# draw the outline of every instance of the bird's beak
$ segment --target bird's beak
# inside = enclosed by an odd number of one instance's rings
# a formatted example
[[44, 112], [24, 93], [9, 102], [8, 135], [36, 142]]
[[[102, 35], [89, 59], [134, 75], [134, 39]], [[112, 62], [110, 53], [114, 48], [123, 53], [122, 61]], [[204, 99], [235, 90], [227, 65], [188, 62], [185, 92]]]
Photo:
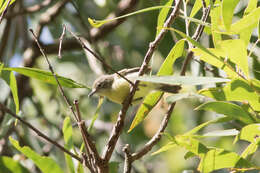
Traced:
[[88, 94], [88, 97], [92, 97], [97, 91], [98, 90], [94, 89]]

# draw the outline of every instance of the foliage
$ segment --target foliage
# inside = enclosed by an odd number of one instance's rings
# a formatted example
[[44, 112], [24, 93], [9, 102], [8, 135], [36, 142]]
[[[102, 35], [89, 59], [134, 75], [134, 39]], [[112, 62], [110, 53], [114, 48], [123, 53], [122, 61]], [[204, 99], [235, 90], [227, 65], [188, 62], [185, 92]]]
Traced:
[[[70, 118], [70, 114], [80, 114], [88, 127], [87, 136], [93, 139], [98, 153], [109, 145], [105, 142], [113, 132], [111, 126], [115, 122], [119, 111], [119, 106], [107, 100], [100, 99], [98, 104], [95, 99], [87, 99], [88, 86], [102, 72], [111, 70], [108, 65], [117, 70], [127, 67], [141, 66], [147, 49], [150, 40], [159, 36], [162, 31], [169, 32], [158, 46], [153, 56], [151, 64], [152, 71], [150, 75], [137, 77], [138, 80], [157, 84], [180, 85], [183, 89], [177, 94], [166, 94], [161, 91], [153, 91], [147, 95], [139, 106], [130, 109], [134, 117], [126, 116], [124, 130], [129, 129], [127, 134], [119, 132], [121, 143], [130, 144], [132, 150], [121, 153], [122, 148], [117, 148], [109, 162], [109, 170], [115, 172], [122, 172], [123, 157], [129, 157], [127, 152], [134, 152], [150, 144], [153, 139], [162, 137], [152, 155], [142, 159], [151, 165], [139, 163], [133, 165], [138, 172], [145, 172], [150, 166], [153, 172], [180, 172], [190, 169], [208, 173], [217, 170], [247, 171], [258, 170], [260, 166], [258, 149], [260, 144], [260, 108], [259, 53], [254, 49], [259, 47], [260, 29], [260, 8], [257, 0], [251, 0], [244, 4], [237, 0], [204, 0], [196, 0], [186, 1], [172, 26], [167, 28], [164, 24], [171, 11], [176, 7], [172, 0], [162, 0], [159, 5], [155, 2], [139, 2], [138, 9], [132, 12], [127, 11], [114, 18], [97, 20], [93, 18], [103, 18], [116, 9], [118, 2], [94, 2], [77, 1], [67, 2], [63, 0], [40, 6], [38, 11], [21, 11], [24, 22], [36, 31], [56, 74], [46, 70], [46, 63], [33, 39], [27, 45], [29, 31], [24, 38], [19, 32], [25, 26], [15, 25], [15, 29], [10, 29], [11, 23], [16, 17], [16, 8], [19, 4], [28, 8], [25, 2], [10, 2], [5, 22], [0, 24], [0, 34], [1, 38], [0, 53], [0, 104], [5, 105], [34, 126], [41, 129], [58, 143], [64, 143], [64, 148], [81, 158], [82, 151], [88, 153], [91, 147], [86, 147], [86, 138], [82, 133], [82, 129], [74, 128], [74, 122], [80, 124], [80, 117], [78, 121]], [[8, 116], [9, 112], [0, 107], [0, 125], [2, 130], [0, 134], [0, 170], [7, 172], [37, 172], [37, 168], [44, 172], [86, 172], [84, 165], [70, 155], [59, 150], [32, 135], [27, 125], [16, 123]], [[64, 22], [75, 32], [82, 34], [85, 39], [80, 38], [87, 45], [91, 45], [91, 49], [101, 55], [103, 63], [99, 63], [94, 56], [82, 51], [81, 46], [64, 31], [65, 37], [61, 37]], [[177, 102], [167, 127], [167, 132], [161, 134], [157, 132], [163, 125], [162, 117], [170, 111], [166, 109]], [[42, 16], [55, 11], [47, 11], [60, 3], [71, 5], [62, 7], [62, 13], [49, 16], [49, 21]], [[192, 36], [198, 26], [205, 27], [200, 40]], [[36, 165], [32, 168], [22, 160], [16, 161], [15, 155], [26, 156], [25, 160]], [[66, 94], [69, 101], [78, 97], [79, 105], [67, 106], [71, 102], [62, 100]], [[210, 10], [209, 19], [205, 21], [199, 18], [205, 14], [205, 4]], [[109, 25], [111, 29], [105, 30], [109, 34], [96, 36], [94, 33], [103, 29]], [[0, 1], [0, 14], [5, 8], [8, 2]], [[61, 49], [63, 58], [57, 60], [56, 55]], [[57, 87], [63, 88], [62, 98], [57, 92]], [[182, 73], [186, 62], [190, 70]], [[19, 61], [23, 61], [23, 67], [16, 67]], [[189, 55], [193, 56], [190, 62], [186, 60]], [[72, 113], [67, 110], [75, 108], [76, 111]], [[118, 21], [123, 22], [115, 25], [110, 24]], [[166, 170], [159, 170], [164, 165]], [[201, 161], [197, 164], [195, 157]], [[94, 152], [90, 157], [96, 157]], [[98, 27], [92, 30], [91, 26]], [[58, 87], [56, 80], [60, 82]]]

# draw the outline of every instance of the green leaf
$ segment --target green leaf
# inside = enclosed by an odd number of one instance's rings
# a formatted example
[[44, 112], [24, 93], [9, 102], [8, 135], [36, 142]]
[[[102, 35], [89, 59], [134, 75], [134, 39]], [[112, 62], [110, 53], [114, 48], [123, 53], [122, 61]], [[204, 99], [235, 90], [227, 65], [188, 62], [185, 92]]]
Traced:
[[89, 132], [92, 128], [94, 124], [94, 123], [98, 117], [99, 113], [100, 110], [104, 99], [103, 97], [100, 97], [99, 102], [94, 115], [92, 119], [89, 128], [88, 126], [88, 130]]
[[[73, 132], [71, 122], [69, 117], [67, 117], [64, 119], [63, 126], [62, 131], [63, 131], [65, 146], [66, 149], [70, 150], [74, 148], [74, 146], [72, 136]], [[75, 170], [73, 162], [71, 156], [69, 156], [69, 155], [65, 153], [65, 157], [67, 165], [71, 173], [76, 172], [73, 170]]]
[[[110, 22], [120, 19], [134, 15], [150, 11], [159, 9], [163, 8], [167, 8], [166, 6], [153, 6], [155, 7], [151, 7], [143, 9], [130, 13], [129, 13], [125, 15], [120, 16], [115, 18], [103, 20], [97, 20], [89, 18], [88, 19], [89, 22], [91, 26], [96, 27], [100, 27], [105, 24], [109, 22]], [[174, 7], [168, 6], [168, 8], [173, 8]]]
[[208, 102], [201, 105], [194, 110], [202, 110], [213, 111], [217, 113], [226, 115], [245, 123], [245, 124], [249, 124], [254, 122], [249, 113], [244, 111], [244, 109], [243, 109], [239, 106], [231, 103], [219, 101], [215, 101], [211, 102]]
[[[19, 68], [5, 68], [2, 70], [9, 71], [14, 71], [18, 73], [22, 74], [29, 77], [44, 81], [44, 82], [49, 83], [55, 85], [57, 85], [57, 83], [54, 77], [51, 72], [46, 71], [39, 69], [33, 68], [21, 67]], [[76, 82], [71, 79], [56, 75], [61, 85], [65, 87], [72, 88], [85, 88], [90, 89], [90, 87], [88, 87], [82, 84], [80, 84]]]
[[203, 77], [185, 76], [141, 76], [136, 78], [137, 80], [149, 82], [153, 83], [157, 83], [175, 85], [201, 85], [215, 83], [220, 83], [227, 82], [231, 81], [229, 79], [213, 77]]
[[231, 25], [230, 31], [234, 32], [235, 33], [239, 33], [246, 29], [247, 28], [254, 26], [256, 27], [257, 23], [259, 22], [260, 16], [260, 7], [257, 8], [252, 11], [252, 12], [245, 16], [243, 18]]
[[202, 97], [202, 96], [195, 93], [191, 93], [191, 92], [189, 93], [180, 93], [169, 96], [166, 98], [166, 102], [169, 103], [169, 104], [177, 101], [180, 100], [187, 98], [189, 98], [198, 97], [198, 98]]
[[255, 154], [256, 150], [257, 152], [258, 147], [259, 146], [254, 143], [250, 143], [246, 149], [245, 149], [241, 155], [241, 157], [246, 159], [247, 158], [254, 154]]
[[26, 147], [21, 147], [18, 142], [11, 137], [9, 137], [9, 140], [14, 147], [21, 152], [26, 156], [32, 160], [43, 173], [55, 172], [56, 173], [63, 173], [63, 171], [54, 160], [49, 157], [43, 156], [41, 156], [34, 151], [30, 148], [25, 146]]
[[20, 113], [19, 112], [19, 103], [18, 92], [16, 80], [15, 76], [13, 72], [5, 71], [3, 70], [6, 68], [3, 68], [2, 73], [2, 75], [1, 75], [8, 85], [10, 87], [14, 101], [16, 108], [16, 114]]
[[231, 25], [234, 12], [234, 10], [237, 5], [239, 1], [240, 0], [226, 0], [222, 1], [222, 15], [224, 23], [226, 29], [228, 30], [230, 29], [230, 25]]
[[200, 90], [199, 93], [200, 94], [213, 98], [219, 101], [236, 101], [245, 102], [249, 103], [252, 108], [257, 111], [260, 111], [259, 95], [255, 92], [253, 88], [249, 85], [247, 81], [241, 79], [235, 78], [225, 86], [216, 88], [204, 89]]
[[229, 136], [234, 136], [239, 134], [239, 131], [235, 129], [230, 129], [226, 130], [219, 130], [213, 131], [203, 134], [203, 136], [208, 137], [214, 137]]
[[221, 40], [222, 42], [222, 38], [220, 33], [216, 31], [222, 30], [221, 29], [221, 26], [225, 25], [223, 23], [223, 18], [221, 16], [221, 3], [220, 1], [216, 1], [215, 3], [215, 7], [211, 9], [210, 13], [211, 21], [211, 27], [212, 25], [211, 29], [212, 37], [215, 48], [218, 48], [218, 45]]
[[[249, 27], [245, 29], [239, 33], [239, 38], [245, 42], [245, 45], [248, 45], [249, 44], [252, 33], [255, 27], [256, 26], [251, 26], [253, 27]], [[248, 6], [247, 7], [244, 12], [244, 15], [242, 16], [245, 16], [249, 14], [255, 9], [257, 8], [257, 0], [249, 0]]]
[[248, 15], [248, 14], [256, 8], [257, 8], [257, 1], [259, 0], [249, 0], [249, 2], [247, 6], [247, 7], [244, 12], [244, 16]]
[[208, 152], [208, 148], [197, 140], [193, 138], [194, 137], [187, 135], [189, 136], [185, 135], [177, 135], [175, 138], [176, 144], [180, 146], [180, 147], [184, 147], [184, 148], [198, 156], [202, 157], [204, 155]]
[[185, 135], [192, 135], [196, 133], [203, 128], [204, 128], [209, 125], [212, 124], [216, 123], [220, 123], [227, 122], [233, 120], [233, 118], [224, 116], [225, 117], [223, 117], [216, 119], [208, 121], [197, 126], [191, 130], [185, 133]]
[[156, 91], [147, 95], [138, 109], [138, 110], [133, 121], [132, 122], [130, 127], [128, 131], [128, 133], [132, 131], [140, 122], [142, 122], [152, 109], [158, 102], [162, 96], [163, 92], [157, 91]]
[[201, 172], [206, 173], [212, 172], [212, 171], [225, 168], [245, 168], [253, 166], [249, 163], [249, 162], [242, 158], [237, 154], [233, 152], [227, 151], [223, 149], [221, 149], [215, 148], [217, 149], [212, 149], [206, 153], [206, 154], [201, 160], [200, 166], [199, 169]]
[[258, 145], [260, 145], [260, 124], [252, 124], [248, 125], [242, 128], [242, 129], [239, 135], [239, 139], [248, 141], [252, 143], [254, 143]]
[[[5, 0], [5, 3], [2, 2], [4, 1], [0, 2], [0, 14], [3, 12], [8, 3], [8, 0]], [[14, 4], [15, 0], [11, 0], [10, 5], [9, 3], [9, 7], [13, 2]], [[2, 6], [1, 7], [1, 5], [2, 5]]]
[[226, 54], [227, 55], [223, 57], [228, 57], [228, 59], [238, 66], [238, 68], [242, 70], [243, 74], [247, 77], [249, 76], [248, 63], [247, 53], [247, 49], [246, 46], [242, 40], [238, 39], [234, 39], [232, 40], [228, 40], [222, 41], [220, 44], [222, 52], [223, 50]]
[[30, 171], [23, 166], [17, 161], [16, 161], [11, 158], [4, 156], [0, 156], [0, 172], [5, 173], [30, 173]]
[[176, 146], [176, 143], [171, 141], [172, 142], [170, 142], [163, 146], [158, 150], [152, 153], [151, 155], [154, 156], [152, 155], [157, 155], [158, 154], [169, 150]]
[[[162, 8], [159, 13], [157, 21], [157, 28], [162, 28], [167, 17], [168, 13], [170, 9], [168, 6], [171, 6], [173, 4], [173, 0], [168, 0], [167, 2], [166, 0], [165, 7]], [[156, 36], [159, 34], [161, 29], [157, 29], [156, 34]]]
[[4, 64], [0, 62], [0, 77], [1, 75], [3, 67], [4, 69]]
[[[138, 110], [134, 119], [128, 131], [129, 132], [141, 122], [142, 122], [152, 109], [158, 102], [162, 96], [163, 94], [164, 93], [160, 91], [156, 91], [147, 95], [138, 109]], [[177, 58], [181, 57], [183, 53], [184, 49], [184, 45], [185, 41], [183, 40], [179, 40], [173, 47], [167, 56], [165, 60], [161, 66], [157, 74], [159, 76], [165, 75], [169, 75], [173, 74], [173, 65]]]

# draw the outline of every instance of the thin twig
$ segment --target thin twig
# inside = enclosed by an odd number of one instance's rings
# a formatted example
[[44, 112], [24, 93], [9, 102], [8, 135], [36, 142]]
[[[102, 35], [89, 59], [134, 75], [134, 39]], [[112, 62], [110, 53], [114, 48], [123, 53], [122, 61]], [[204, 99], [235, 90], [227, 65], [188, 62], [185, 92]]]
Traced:
[[62, 54], [61, 56], [62, 45], [63, 39], [65, 35], [66, 31], [66, 27], [64, 24], [63, 29], [63, 31], [59, 39], [60, 43], [59, 41], [59, 47], [58, 56], [61, 60]]
[[100, 58], [98, 54], [97, 54], [89, 48], [84, 43], [81, 39], [68, 28], [67, 29], [72, 35], [79, 43], [82, 47], [84, 49], [91, 53], [95, 58], [99, 60], [102, 64], [108, 68], [113, 72], [120, 76], [122, 78], [126, 80], [129, 84], [134, 85], [134, 83], [121, 74], [119, 73], [115, 70], [109, 65], [106, 63], [105, 62], [102, 58]]
[[48, 64], [49, 68], [49, 69], [54, 77], [57, 83], [59, 89], [61, 93], [64, 98], [65, 101], [69, 107], [74, 116], [74, 118], [78, 121], [76, 114], [70, 102], [65, 94], [65, 93], [58, 79], [56, 74], [55, 73], [51, 64], [48, 58], [40, 44], [38, 40], [36, 35], [35, 35], [33, 30], [31, 29], [28, 30], [32, 33], [32, 34], [34, 38], [34, 39], [38, 46], [40, 50], [40, 51]]
[[154, 145], [158, 143], [161, 138], [162, 134], [167, 126], [170, 119], [176, 103], [174, 101], [174, 103], [170, 105], [166, 114], [160, 126], [160, 127], [156, 133], [150, 141], [146, 143], [144, 147], [138, 151], [134, 153], [131, 155], [132, 161], [139, 159], [149, 152], [153, 147]]
[[69, 151], [61, 145], [44, 134], [39, 130], [29, 123], [14, 113], [9, 109], [2, 104], [0, 102], [0, 109], [8, 113], [13, 117], [17, 119], [22, 123], [28, 127], [36, 133], [36, 134], [44, 139], [57, 147], [61, 150], [77, 160], [82, 163], [82, 158], [81, 158], [74, 154]]
[[[184, 61], [183, 65], [182, 66], [181, 73], [179, 74], [184, 75], [185, 75], [185, 73], [187, 69], [189, 63], [192, 58], [194, 53], [191, 51], [189, 51], [185, 60]], [[199, 25], [196, 29], [196, 30], [193, 36], [192, 35], [192, 39], [194, 39], [196, 41], [200, 38], [204, 28], [204, 25]], [[209, 6], [208, 8], [204, 8], [203, 10], [203, 14], [201, 19], [204, 23], [206, 21], [209, 15], [210, 9], [211, 7]], [[190, 44], [189, 45], [189, 49], [190, 49], [194, 46]]]
[[2, 21], [4, 16], [7, 12], [9, 5], [11, 1], [12, 0], [8, 0], [7, 4], [5, 8], [0, 17], [0, 25]]
[[[126, 98], [123, 103], [123, 105], [119, 113], [117, 121], [114, 127], [110, 137], [105, 147], [102, 157], [107, 163], [110, 159], [114, 150], [115, 146], [122, 131], [124, 126], [124, 122], [126, 113], [129, 107], [136, 90], [139, 82], [137, 80], [134, 85], [131, 89], [130, 93]], [[150, 43], [149, 48], [146, 54], [142, 65], [139, 71], [139, 76], [143, 75], [144, 73], [147, 69], [152, 56], [155, 50], [164, 36], [168, 30], [164, 29], [162, 29], [153, 42]], [[177, 16], [180, 7], [181, 1], [182, 0], [178, 0], [175, 7], [166, 21], [163, 27], [166, 28], [170, 27], [170, 26], [173, 22]]]
[[94, 143], [91, 139], [91, 137], [87, 130], [85, 129], [87, 129], [84, 121], [82, 121], [80, 112], [79, 108], [79, 104], [77, 99], [76, 101], [75, 99], [74, 104], [76, 108], [77, 118], [79, 120], [78, 122], [78, 126], [81, 132], [87, 153], [87, 154], [90, 159], [90, 160], [88, 159], [93, 166], [93, 169], [95, 164], [93, 163], [98, 163], [100, 166], [101, 159], [97, 151], [96, 147]]

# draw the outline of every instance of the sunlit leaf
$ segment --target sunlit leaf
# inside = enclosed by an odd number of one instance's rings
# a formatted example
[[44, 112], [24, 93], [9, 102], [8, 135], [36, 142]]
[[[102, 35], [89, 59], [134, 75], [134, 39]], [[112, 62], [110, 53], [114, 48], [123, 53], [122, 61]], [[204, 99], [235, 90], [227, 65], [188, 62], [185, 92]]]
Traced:
[[202, 157], [204, 155], [208, 152], [208, 148], [203, 144], [198, 141], [198, 140], [193, 138], [192, 136], [186, 135], [178, 135], [175, 137], [176, 143], [177, 145], [181, 147], [185, 147], [184, 148], [198, 156]]
[[239, 139], [248, 141], [252, 143], [254, 143], [260, 145], [260, 124], [251, 124], [249, 125], [248, 125], [242, 128], [242, 129], [239, 135]]
[[[73, 132], [72, 127], [70, 120], [70, 119], [68, 116], [64, 119], [62, 131], [64, 136], [65, 148], [69, 150], [73, 149], [74, 146], [72, 136]], [[74, 166], [71, 156], [69, 156], [69, 155], [65, 153], [65, 157], [67, 165], [71, 173], [75, 172], [74, 171]]]
[[213, 77], [204, 77], [186, 76], [142, 76], [135, 78], [141, 81], [149, 82], [153, 83], [157, 83], [175, 85], [201, 85], [215, 83], [220, 83], [227, 82], [231, 81], [229, 79]]
[[[9, 71], [14, 71], [18, 73], [22, 74], [29, 77], [44, 81], [44, 82], [49, 83], [55, 85], [57, 85], [57, 83], [54, 77], [51, 72], [45, 71], [40, 69], [23, 67], [18, 67], [20, 68], [5, 68], [2, 70]], [[71, 79], [56, 75], [61, 85], [65, 87], [72, 88], [85, 88], [90, 89], [90, 87], [88, 87], [82, 84], [76, 82]]]
[[[166, 6], [153, 6], [155, 7], [151, 7], [143, 9], [130, 13], [129, 13], [125, 15], [120, 16], [115, 18], [102, 20], [97, 20], [89, 18], [88, 19], [88, 20], [91, 25], [91, 26], [96, 27], [100, 27], [105, 24], [109, 22], [110, 22], [120, 19], [134, 15], [150, 11], [155, 10], [157, 10], [163, 8], [167, 8]], [[174, 7], [168, 6], [168, 8], [173, 8]]]
[[185, 133], [185, 135], [192, 135], [196, 133], [203, 128], [207, 127], [208, 125], [216, 123], [220, 123], [227, 122], [233, 120], [233, 118], [224, 116], [225, 117], [223, 117], [216, 119], [208, 121], [197, 126], [191, 130]]
[[222, 1], [222, 15], [224, 23], [225, 26], [228, 31], [230, 29], [230, 25], [231, 25], [234, 12], [234, 10], [237, 5], [239, 1], [240, 0], [226, 0]]
[[166, 100], [167, 103], [172, 103], [177, 101], [180, 100], [187, 98], [194, 98], [198, 97], [198, 98], [202, 97], [202, 96], [195, 93], [177, 93], [179, 94], [175, 94], [167, 97]]
[[227, 151], [223, 149], [221, 149], [215, 148], [217, 149], [212, 149], [208, 152], [206, 154], [202, 159], [200, 165], [199, 170], [204, 173], [209, 173], [215, 170], [221, 169], [224, 168], [245, 168], [253, 166], [247, 161], [234, 152]]
[[253, 26], [257, 27], [256, 26], [259, 21], [260, 17], [260, 7], [257, 8], [247, 15], [243, 17], [243, 18], [231, 25], [231, 26], [230, 30], [235, 33], [239, 33], [243, 31], [245, 29], [249, 27]]
[[221, 130], [213, 131], [203, 134], [203, 136], [208, 137], [214, 137], [229, 136], [234, 136], [239, 134], [239, 131], [235, 129], [230, 129], [226, 130]]
[[176, 146], [176, 143], [174, 142], [171, 142], [167, 143], [167, 144], [163, 146], [159, 149], [151, 154], [151, 155], [155, 155], [169, 150]]
[[6, 82], [10, 88], [11, 90], [14, 101], [16, 108], [16, 114], [20, 113], [19, 112], [19, 104], [18, 91], [16, 79], [14, 73], [9, 71], [4, 71], [5, 67], [2, 71], [1, 75], [2, 77]]
[[[147, 95], [138, 109], [138, 110], [134, 119], [128, 131], [129, 132], [141, 122], [142, 122], [152, 109], [158, 102], [162, 96], [163, 94], [164, 93], [160, 91], [156, 91]], [[157, 76], [169, 75], [173, 74], [173, 65], [177, 58], [181, 57], [183, 53], [184, 49], [184, 45], [185, 41], [184, 40], [180, 40], [175, 44], [171, 50], [163, 63], [160, 68], [157, 74]]]
[[219, 32], [215, 32], [221, 30], [220, 26], [224, 26], [223, 19], [221, 16], [221, 3], [220, 1], [216, 1], [215, 4], [216, 4], [215, 7], [210, 10], [211, 24], [212, 25], [211, 28], [212, 37], [215, 49], [216, 48], [218, 48], [218, 44], [222, 39], [221, 34]]
[[247, 7], [244, 12], [244, 16], [246, 16], [247, 15], [257, 7], [257, 1], [259, 0], [249, 0], [249, 2], [247, 6]]
[[[8, 3], [8, 0], [5, 0], [4, 4], [2, 0], [2, 2], [0, 2], [0, 14], [3, 12], [6, 7]], [[11, 0], [10, 5], [9, 3], [9, 7], [13, 2], [14, 4], [15, 0]]]
[[[167, 17], [168, 13], [170, 9], [168, 6], [171, 6], [173, 4], [173, 0], [168, 0], [167, 2], [166, 0], [165, 7], [162, 8], [159, 13], [157, 21], [157, 28], [162, 28], [165, 21]], [[159, 34], [161, 29], [157, 29], [156, 34], [156, 36]]]
[[59, 166], [52, 158], [44, 156], [42, 156], [38, 154], [30, 148], [25, 146], [26, 147], [21, 147], [18, 142], [11, 137], [9, 137], [9, 140], [14, 147], [21, 152], [26, 156], [32, 160], [43, 173], [55, 172], [56, 173], [63, 173], [63, 171]]
[[1, 156], [0, 159], [0, 172], [5, 173], [29, 173], [31, 172], [27, 169], [21, 164], [17, 161], [16, 161], [11, 158], [5, 156]]
[[244, 109], [243, 109], [239, 106], [231, 103], [219, 101], [208, 102], [201, 105], [194, 110], [203, 110], [212, 111], [220, 114], [224, 114], [224, 115], [232, 117], [234, 119], [236, 119], [247, 124], [253, 123], [254, 121], [251, 117], [249, 113], [244, 111]]
[[259, 146], [254, 143], [250, 143], [246, 149], [245, 149], [241, 155], [241, 157], [246, 159], [248, 157], [254, 154], [258, 148]]
[[220, 43], [221, 47], [221, 50], [225, 52], [226, 54], [225, 58], [226, 57], [231, 61], [236, 64], [238, 68], [242, 70], [243, 74], [247, 77], [249, 76], [248, 63], [247, 53], [247, 49], [246, 46], [242, 40], [238, 39], [234, 39], [232, 40], [227, 40], [223, 41]]
[[200, 94], [213, 98], [219, 101], [238, 101], [242, 102], [249, 103], [252, 108], [257, 111], [260, 111], [259, 95], [255, 92], [253, 88], [249, 85], [247, 81], [241, 79], [235, 78], [229, 83], [227, 83], [227, 85], [223, 87], [214, 88], [204, 89], [200, 90], [199, 93]]

